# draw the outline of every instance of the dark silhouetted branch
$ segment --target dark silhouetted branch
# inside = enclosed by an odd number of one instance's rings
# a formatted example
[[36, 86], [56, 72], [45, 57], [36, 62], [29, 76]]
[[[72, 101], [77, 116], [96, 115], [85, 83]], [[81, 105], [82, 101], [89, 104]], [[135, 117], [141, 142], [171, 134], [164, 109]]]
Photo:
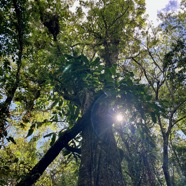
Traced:
[[33, 168], [16, 186], [30, 186], [36, 182], [38, 180], [45, 170], [49, 165], [57, 156], [63, 148], [67, 146], [68, 142], [74, 138], [77, 134], [81, 132], [85, 125], [89, 122], [90, 116], [90, 110], [88, 110], [83, 116], [83, 117], [79, 119], [75, 125], [70, 129], [64, 132], [53, 145], [47, 152], [44, 156]]

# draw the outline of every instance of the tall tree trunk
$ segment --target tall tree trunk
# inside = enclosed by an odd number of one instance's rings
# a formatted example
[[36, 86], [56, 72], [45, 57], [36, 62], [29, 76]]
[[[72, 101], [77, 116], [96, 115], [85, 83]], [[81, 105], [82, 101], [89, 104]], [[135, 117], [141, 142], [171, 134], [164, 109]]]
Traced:
[[169, 172], [169, 165], [168, 150], [168, 135], [165, 134], [163, 138], [164, 142], [163, 140], [163, 170], [167, 186], [172, 186]]
[[112, 130], [112, 119], [108, 117], [108, 112], [103, 110], [108, 110], [108, 106], [106, 109], [104, 104], [97, 104], [93, 111], [93, 112], [89, 121], [87, 121], [87, 125], [82, 132], [82, 136], [83, 138], [81, 154], [82, 154], [81, 159], [81, 163], [80, 167], [79, 174], [78, 186], [125, 186], [124, 180], [122, 174], [121, 163], [121, 159]]

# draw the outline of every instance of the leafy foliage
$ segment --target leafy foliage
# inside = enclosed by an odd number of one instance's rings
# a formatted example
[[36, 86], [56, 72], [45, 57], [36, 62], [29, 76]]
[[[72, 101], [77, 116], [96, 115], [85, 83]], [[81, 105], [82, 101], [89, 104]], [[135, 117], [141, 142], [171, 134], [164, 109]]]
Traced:
[[[0, 40], [0, 138], [1, 146], [0, 159], [0, 185], [16, 185], [33, 167], [38, 165], [47, 150], [52, 149], [63, 135], [70, 136], [77, 123], [85, 122], [83, 118], [91, 110], [91, 116], [85, 117], [87, 123], [97, 112], [107, 120], [112, 120], [112, 128], [123, 158], [121, 162], [124, 176], [127, 184], [132, 185], [162, 185], [166, 182], [168, 186], [174, 177], [178, 185], [184, 184], [185, 169], [184, 148], [184, 138], [176, 138], [181, 131], [185, 134], [186, 105], [185, 76], [186, 71], [185, 36], [184, 2], [182, 2], [183, 11], [176, 15], [172, 13], [158, 15], [162, 21], [159, 27], [146, 31], [145, 14], [145, 0], [118, 0], [78, 1], [77, 7], [71, 7], [75, 1], [52, 1], [48, 0], [24, 1], [14, 0], [10, 1], [2, 1], [0, 5]], [[81, 133], [69, 141], [61, 141], [60, 144], [65, 143], [64, 148], [57, 158], [48, 168], [36, 185], [75, 185], [78, 179], [78, 170], [81, 156], [82, 138], [83, 134]], [[118, 113], [122, 113], [125, 120], [118, 124], [113, 116]], [[175, 163], [177, 172], [182, 174], [170, 174], [170, 170], [174, 170], [173, 162]], [[99, 101], [100, 109], [95, 106]], [[161, 168], [163, 164], [163, 172]]]

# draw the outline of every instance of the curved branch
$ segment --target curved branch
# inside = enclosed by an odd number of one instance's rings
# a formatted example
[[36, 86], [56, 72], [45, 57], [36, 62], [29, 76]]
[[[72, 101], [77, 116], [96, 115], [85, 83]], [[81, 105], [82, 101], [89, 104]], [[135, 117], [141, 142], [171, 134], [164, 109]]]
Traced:
[[136, 64], [140, 66], [143, 71], [144, 74], [149, 84], [152, 88], [155, 93], [156, 93], [156, 89], [154, 88], [153, 84], [149, 78], [145, 69], [142, 65], [143, 64], [141, 64], [133, 57], [130, 58], [136, 63]]
[[186, 115], [176, 120], [174, 123], [175, 124], [181, 121], [186, 118]]

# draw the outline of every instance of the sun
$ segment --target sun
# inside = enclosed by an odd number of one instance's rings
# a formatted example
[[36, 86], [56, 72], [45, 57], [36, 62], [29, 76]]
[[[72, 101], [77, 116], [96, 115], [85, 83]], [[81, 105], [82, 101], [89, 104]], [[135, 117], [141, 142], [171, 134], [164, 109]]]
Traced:
[[116, 120], [119, 122], [123, 121], [123, 115], [119, 113], [116, 115]]

